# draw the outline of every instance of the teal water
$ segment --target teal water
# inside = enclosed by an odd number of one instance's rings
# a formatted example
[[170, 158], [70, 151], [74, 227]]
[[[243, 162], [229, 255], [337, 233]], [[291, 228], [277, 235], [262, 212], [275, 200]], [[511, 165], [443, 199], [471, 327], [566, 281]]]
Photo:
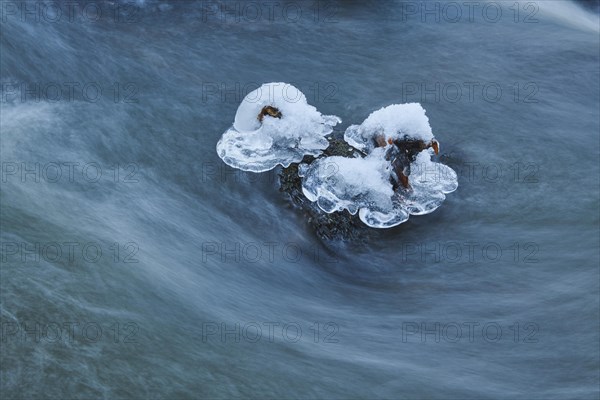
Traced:
[[[78, 2], [70, 15], [66, 3], [30, 2], [28, 12], [3, 2], [0, 42], [2, 187], [1, 194], [1, 393], [3, 398], [515, 398], [597, 398], [599, 369], [599, 108], [599, 33], [597, 9], [567, 1], [484, 3], [472, 10], [452, 2], [265, 2], [137, 2], [133, 4], [108, 2]], [[414, 218], [394, 229], [369, 231], [359, 242], [322, 242], [278, 189], [276, 171], [260, 175], [235, 171], [221, 163], [214, 146], [230, 124], [243, 95], [265, 82], [293, 82], [322, 113], [341, 116], [341, 128], [361, 122], [372, 111], [392, 103], [421, 101], [441, 146], [441, 160], [459, 172], [459, 187], [434, 214]]]

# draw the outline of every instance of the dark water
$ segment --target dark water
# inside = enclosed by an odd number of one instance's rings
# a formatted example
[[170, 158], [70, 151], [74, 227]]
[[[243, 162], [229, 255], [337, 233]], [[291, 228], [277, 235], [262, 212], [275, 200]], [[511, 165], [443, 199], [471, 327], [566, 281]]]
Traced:
[[[599, 32], [597, 8], [565, 1], [482, 3], [471, 11], [463, 3], [367, 2], [175, 3], [140, 1], [134, 6], [121, 3], [41, 3], [2, 3], [1, 58], [2, 257], [1, 272], [1, 394], [3, 398], [540, 398], [598, 398], [599, 368]], [[293, 82], [322, 113], [340, 115], [343, 129], [386, 104], [421, 101], [442, 147], [442, 160], [458, 171], [460, 188], [433, 214], [414, 218], [392, 230], [372, 230], [359, 242], [322, 242], [277, 189], [276, 171], [258, 176], [226, 168], [214, 152], [217, 140], [231, 122], [242, 96], [267, 81]]]

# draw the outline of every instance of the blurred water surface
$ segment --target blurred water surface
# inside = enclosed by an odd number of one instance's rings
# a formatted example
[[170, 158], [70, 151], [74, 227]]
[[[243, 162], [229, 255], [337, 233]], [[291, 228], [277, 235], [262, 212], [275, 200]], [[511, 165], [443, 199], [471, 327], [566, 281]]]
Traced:
[[[448, 2], [278, 2], [255, 13], [244, 2], [139, 2], [135, 3], [77, 2], [73, 21], [48, 9], [33, 17], [2, 4], [1, 56], [2, 260], [1, 270], [2, 394], [8, 398], [224, 398], [241, 397], [298, 398], [598, 398], [599, 253], [599, 43], [597, 11], [567, 1], [483, 3], [471, 15], [463, 4], [460, 19]], [[421, 101], [442, 147], [442, 160], [459, 172], [459, 187], [434, 214], [413, 218], [395, 229], [370, 231], [360, 242], [322, 242], [278, 190], [276, 171], [259, 176], [230, 170], [216, 155], [215, 146], [245, 94], [266, 81], [293, 82], [322, 113], [340, 115], [343, 129], [366, 118], [371, 111], [392, 103]]]

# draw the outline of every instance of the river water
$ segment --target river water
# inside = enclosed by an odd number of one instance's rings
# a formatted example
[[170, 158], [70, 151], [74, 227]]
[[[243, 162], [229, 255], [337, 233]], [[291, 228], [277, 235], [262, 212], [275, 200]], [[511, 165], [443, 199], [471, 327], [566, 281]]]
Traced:
[[[1, 390], [4, 398], [510, 398], [598, 398], [599, 366], [599, 36], [597, 7], [568, 1], [475, 3], [451, 2], [149, 2], [2, 2], [1, 57], [2, 260], [1, 269]], [[319, 112], [341, 116], [341, 129], [361, 122], [373, 111], [391, 103], [422, 102], [441, 147], [441, 160], [459, 172], [459, 187], [438, 210], [388, 230], [370, 230], [356, 241], [323, 241], [318, 238], [304, 216], [278, 191], [277, 170], [258, 175], [229, 169], [214, 151], [244, 95], [266, 82], [289, 82], [301, 89]]]

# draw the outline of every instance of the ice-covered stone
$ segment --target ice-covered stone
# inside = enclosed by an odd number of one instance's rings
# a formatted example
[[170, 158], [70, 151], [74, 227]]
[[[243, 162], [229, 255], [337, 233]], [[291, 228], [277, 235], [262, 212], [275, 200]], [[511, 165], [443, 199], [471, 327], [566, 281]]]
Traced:
[[295, 162], [300, 162], [305, 155], [317, 156], [329, 145], [325, 136], [332, 132], [334, 126], [342, 121], [336, 116], [323, 115], [313, 106], [309, 105], [303, 93], [292, 85], [280, 82], [265, 84], [247, 95], [238, 108], [233, 126], [223, 134], [217, 145], [217, 153], [226, 164], [245, 171], [262, 172], [270, 170], [279, 165], [286, 167]]
[[421, 215], [431, 213], [443, 203], [446, 194], [455, 191], [458, 186], [457, 174], [451, 168], [431, 160], [438, 148], [424, 110], [419, 103], [387, 106], [373, 113], [360, 125], [349, 126], [343, 138], [351, 145], [368, 154], [363, 158], [330, 157], [318, 159], [309, 165], [300, 165], [299, 174], [303, 177], [302, 190], [306, 197], [317, 204], [323, 212], [330, 213], [347, 209], [352, 215], [357, 212], [362, 222], [373, 228], [389, 228], [403, 223], [412, 215]]

